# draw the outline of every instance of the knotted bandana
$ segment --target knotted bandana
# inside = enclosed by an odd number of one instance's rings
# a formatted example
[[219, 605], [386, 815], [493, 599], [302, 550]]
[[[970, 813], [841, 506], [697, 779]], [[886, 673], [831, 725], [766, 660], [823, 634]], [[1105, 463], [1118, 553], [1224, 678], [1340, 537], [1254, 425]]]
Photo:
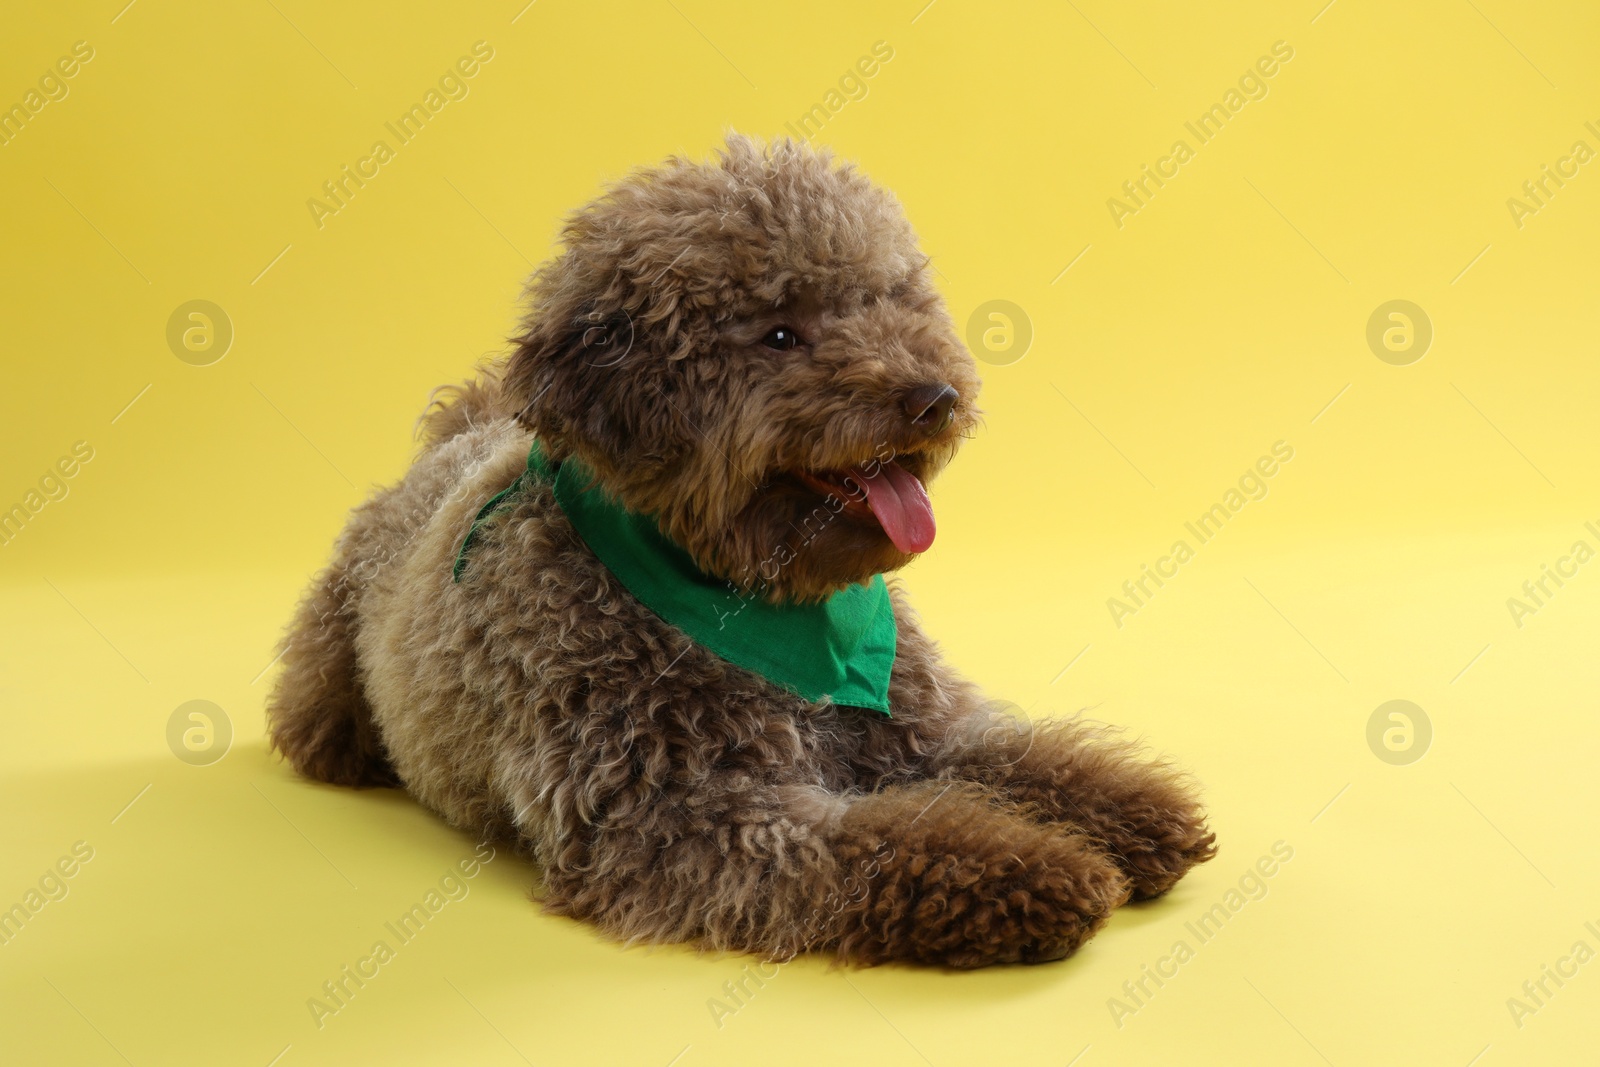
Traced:
[[466, 568], [468, 551], [483, 522], [528, 484], [551, 483], [556, 501], [580, 538], [632, 595], [657, 616], [725, 660], [760, 675], [814, 703], [827, 702], [889, 714], [888, 687], [896, 652], [897, 630], [889, 594], [882, 574], [840, 591], [817, 603], [772, 603], [700, 570], [686, 551], [664, 535], [653, 517], [628, 511], [596, 485], [591, 472], [575, 457], [552, 466], [535, 440], [530, 450], [526, 471], [480, 509], [464, 539], [452, 570], [457, 583]]

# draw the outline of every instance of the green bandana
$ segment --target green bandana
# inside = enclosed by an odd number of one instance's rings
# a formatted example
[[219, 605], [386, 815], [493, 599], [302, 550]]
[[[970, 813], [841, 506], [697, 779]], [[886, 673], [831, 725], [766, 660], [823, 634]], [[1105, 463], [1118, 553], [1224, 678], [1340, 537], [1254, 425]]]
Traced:
[[793, 691], [809, 701], [869, 709], [889, 715], [888, 688], [896, 650], [897, 628], [883, 575], [874, 576], [867, 585], [852, 585], [819, 603], [774, 603], [739, 592], [732, 584], [701, 572], [686, 551], [666, 537], [652, 517], [627, 511], [595, 485], [588, 469], [575, 458], [552, 468], [536, 441], [530, 450], [526, 472], [482, 506], [463, 542], [452, 571], [458, 583], [467, 564], [467, 552], [482, 523], [527, 483], [552, 483], [555, 499], [583, 541], [629, 592], [652, 612], [722, 658]]

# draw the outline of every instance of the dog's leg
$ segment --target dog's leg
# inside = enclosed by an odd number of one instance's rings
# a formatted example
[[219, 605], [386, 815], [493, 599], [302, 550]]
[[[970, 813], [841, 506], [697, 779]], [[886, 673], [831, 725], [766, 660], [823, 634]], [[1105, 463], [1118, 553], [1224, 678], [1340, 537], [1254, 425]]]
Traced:
[[1066, 957], [1099, 928], [1130, 891], [1121, 871], [1085, 835], [1025, 818], [969, 783], [922, 782], [849, 797], [797, 785], [751, 792], [747, 784], [721, 795], [702, 785], [675, 804], [653, 801], [626, 821], [589, 834], [572, 835], [545, 855], [547, 909], [594, 921], [612, 935], [629, 940], [698, 942], [708, 947], [749, 951], [780, 959], [808, 950], [830, 950], [858, 964], [901, 960], [966, 967], [1008, 962], [1038, 962]]
[[980, 783], [1046, 821], [1071, 824], [1090, 834], [1125, 871], [1135, 899], [1148, 899], [1169, 890], [1191, 867], [1215, 855], [1215, 839], [1191, 781], [1168, 765], [1143, 757], [1136, 746], [1119, 738], [1112, 729], [1079, 720], [1028, 720], [1002, 702], [990, 701], [947, 666], [896, 587], [890, 587], [896, 601], [899, 648], [891, 693], [893, 720], [861, 719], [852, 760], [860, 786], [869, 789], [910, 778], [954, 779]]
[[1134, 899], [1148, 899], [1166, 892], [1192, 867], [1215, 856], [1215, 840], [1192, 782], [1169, 765], [1143, 757], [1135, 745], [1118, 737], [1110, 728], [1078, 720], [1030, 720], [977, 710], [953, 718], [941, 743], [928, 755], [922, 769], [931, 776], [976, 781], [1050, 819], [1071, 823], [1089, 833], [1124, 870], [1132, 884]]
[[338, 558], [317, 579], [298, 609], [283, 643], [283, 671], [266, 705], [273, 744], [301, 774], [330, 783], [353, 786], [390, 786], [399, 784], [387, 758], [359, 681], [355, 637], [357, 622], [352, 609], [353, 580], [349, 555], [342, 540]]

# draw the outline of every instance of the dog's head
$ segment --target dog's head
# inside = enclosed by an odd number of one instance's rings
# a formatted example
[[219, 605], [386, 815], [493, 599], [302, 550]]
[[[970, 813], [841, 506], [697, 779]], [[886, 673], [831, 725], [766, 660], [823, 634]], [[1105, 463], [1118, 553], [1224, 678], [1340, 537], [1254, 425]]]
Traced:
[[625, 508], [655, 515], [664, 532], [687, 550], [703, 570], [773, 599], [811, 600], [907, 563], [934, 540], [934, 517], [923, 487], [944, 467], [977, 420], [977, 372], [930, 280], [928, 261], [894, 198], [854, 170], [802, 145], [783, 140], [766, 147], [735, 135], [713, 164], [676, 159], [630, 176], [568, 220], [563, 253], [535, 274], [527, 325], [505, 370], [504, 389], [519, 418], [539, 436], [552, 459], [578, 456]]

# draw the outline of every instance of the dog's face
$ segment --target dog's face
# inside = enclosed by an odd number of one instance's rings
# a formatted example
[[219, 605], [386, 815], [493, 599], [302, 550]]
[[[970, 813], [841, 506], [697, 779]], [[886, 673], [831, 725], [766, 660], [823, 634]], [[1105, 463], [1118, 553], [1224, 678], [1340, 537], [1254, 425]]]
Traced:
[[594, 470], [601, 485], [631, 510], [649, 513], [708, 572], [772, 599], [815, 599], [906, 563], [934, 540], [934, 516], [923, 487], [945, 466], [977, 419], [977, 371], [929, 280], [927, 260], [894, 199], [849, 168], [790, 141], [763, 148], [736, 136], [715, 165], [677, 161], [631, 176], [568, 222], [564, 252], [534, 277], [529, 323], [506, 370], [503, 389], [557, 461], [575, 454]]

